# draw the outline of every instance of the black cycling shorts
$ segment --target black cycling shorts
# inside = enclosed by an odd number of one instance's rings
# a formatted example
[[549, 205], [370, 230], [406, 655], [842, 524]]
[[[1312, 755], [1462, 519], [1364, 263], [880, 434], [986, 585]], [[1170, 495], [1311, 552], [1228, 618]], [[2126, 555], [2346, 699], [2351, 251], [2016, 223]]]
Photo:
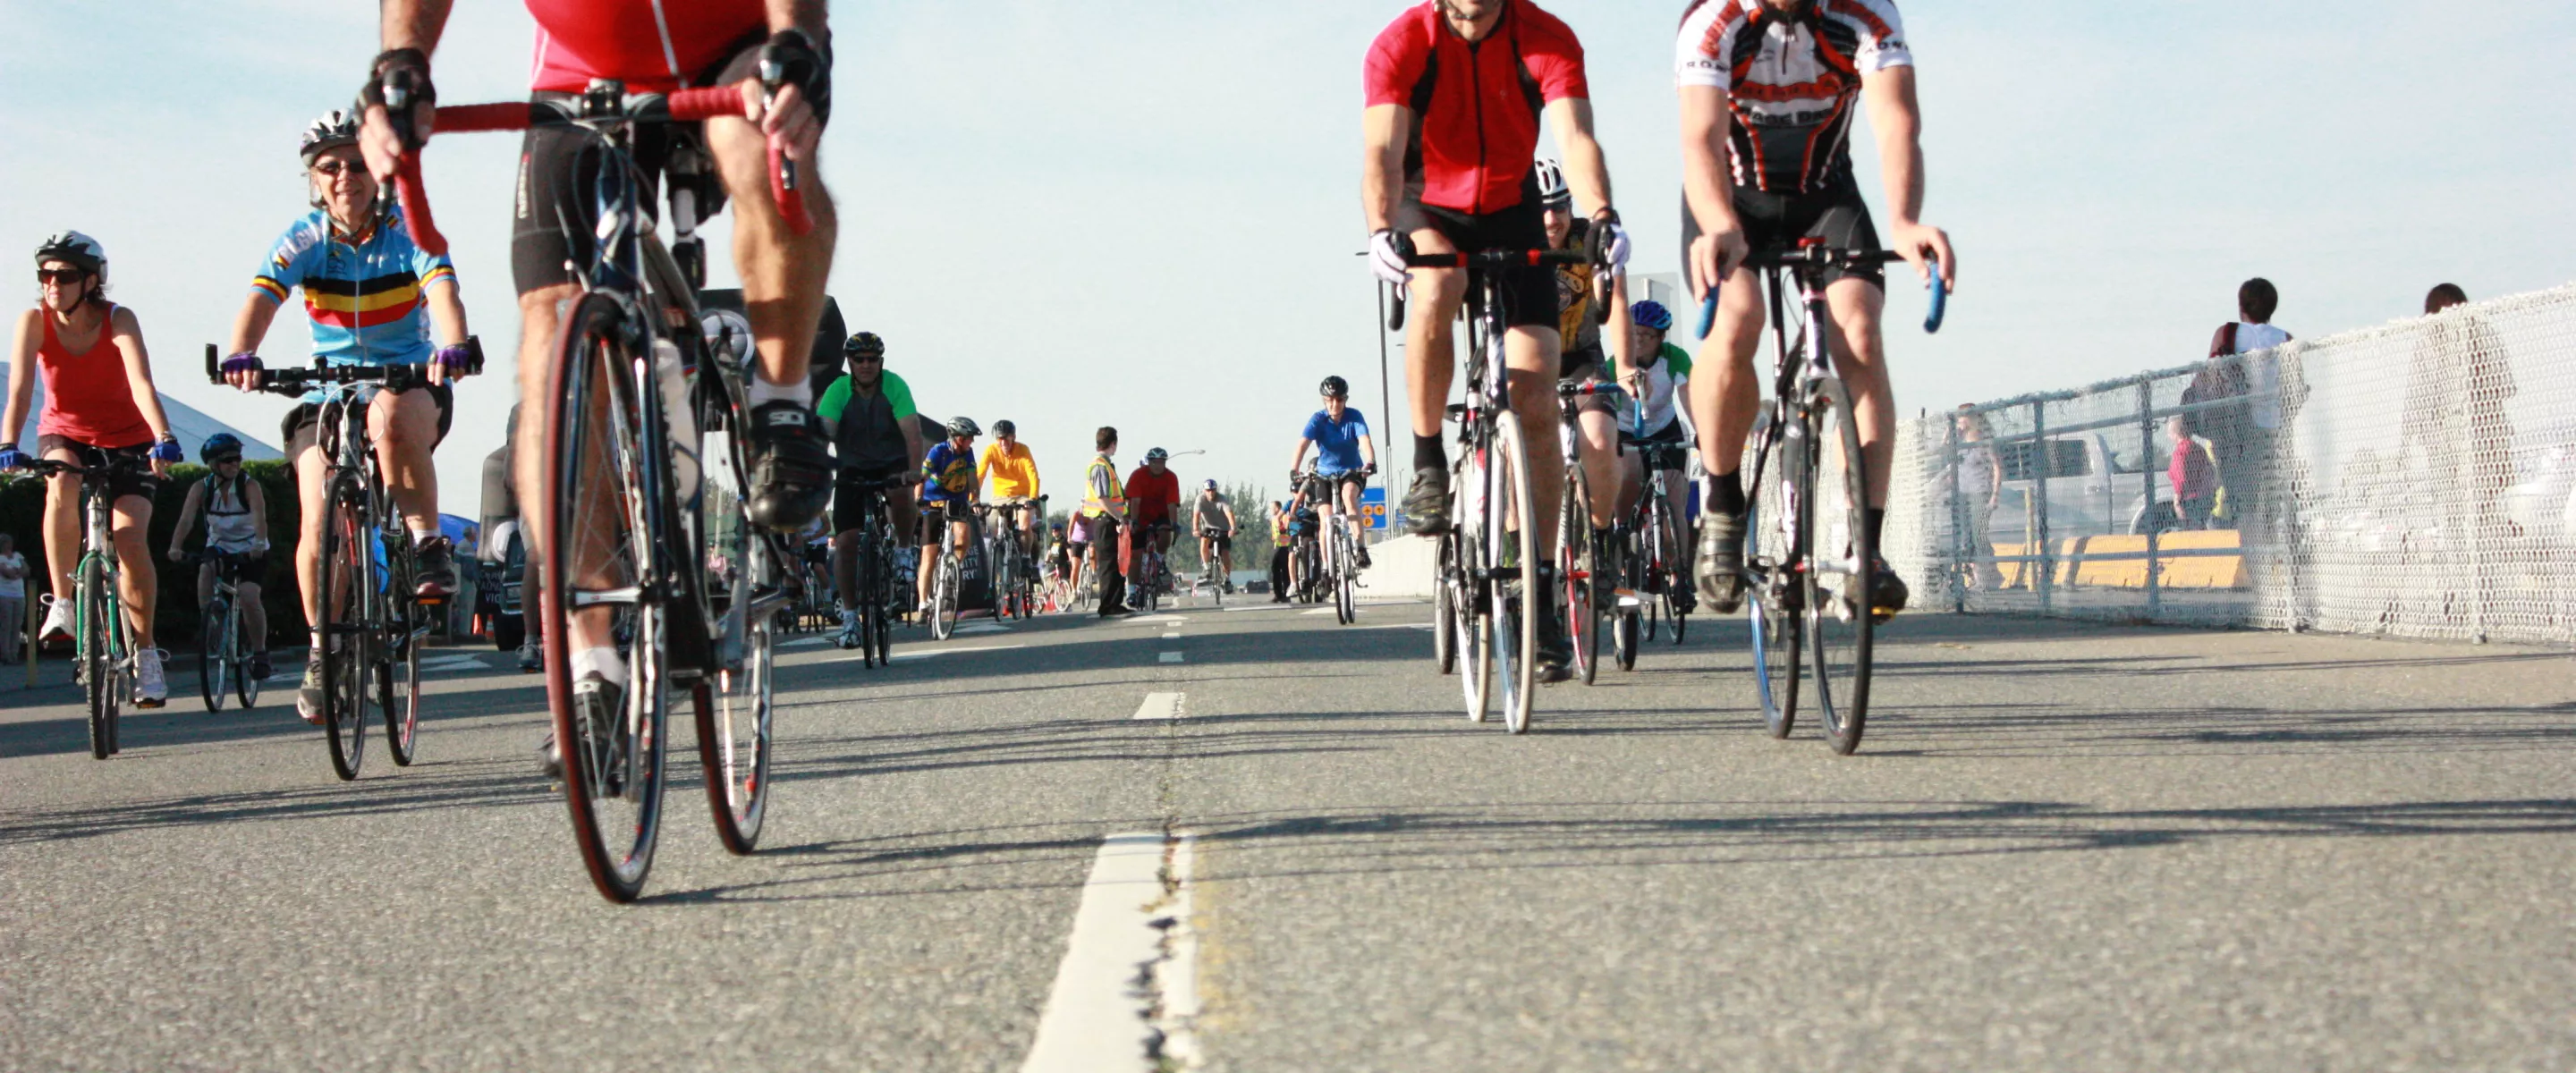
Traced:
[[69, 450], [84, 466], [105, 466], [116, 460], [135, 462], [136, 467], [118, 472], [110, 481], [110, 503], [128, 496], [138, 496], [150, 503], [155, 501], [162, 482], [149, 468], [149, 456], [154, 445], [150, 443], [119, 448], [103, 448], [59, 434], [40, 434], [37, 441], [37, 457], [49, 457], [54, 450]]
[[1623, 436], [1623, 442], [1637, 448], [1648, 468], [1666, 471], [1678, 471], [1686, 468], [1689, 447], [1682, 422], [1676, 418], [1657, 431], [1638, 437]]
[[837, 476], [832, 507], [832, 527], [835, 534], [858, 530], [864, 525], [870, 499], [885, 499], [891, 508], [891, 496], [899, 492], [909, 494], [906, 488], [874, 489], [862, 487], [866, 483], [886, 480], [906, 471], [898, 469], [889, 471], [842, 470]]
[[[287, 458], [291, 461], [305, 448], [317, 446], [319, 441], [318, 418], [320, 408], [318, 404], [298, 402], [281, 421], [281, 432]], [[404, 391], [426, 390], [438, 408], [437, 431], [433, 449], [444, 440], [452, 425], [454, 407], [452, 386], [421, 384]]]
[[[1495, 249], [1522, 251], [1549, 248], [1534, 174], [1525, 183], [1520, 203], [1493, 213], [1476, 215], [1421, 203], [1419, 179], [1406, 188], [1393, 223], [1397, 230], [1408, 235], [1423, 229], [1436, 230], [1461, 251], [1471, 253]], [[1558, 293], [1553, 269], [1541, 265], [1506, 269], [1501, 282], [1506, 326], [1556, 330], [1561, 323]], [[1470, 288], [1467, 299], [1472, 306], [1477, 294]]]
[[[1794, 250], [1802, 238], [1820, 238], [1833, 248], [1879, 251], [1884, 249], [1873, 223], [1871, 214], [1853, 176], [1846, 174], [1822, 190], [1806, 194], [1780, 194], [1739, 187], [1734, 191], [1734, 205], [1751, 249], [1756, 254]], [[1836, 266], [1824, 270], [1822, 281], [1828, 285], [1843, 278], [1861, 279], [1884, 291], [1884, 269], [1880, 265], [1857, 269]], [[1685, 250], [1701, 233], [1694, 218], [1685, 206], [1683, 243]]]

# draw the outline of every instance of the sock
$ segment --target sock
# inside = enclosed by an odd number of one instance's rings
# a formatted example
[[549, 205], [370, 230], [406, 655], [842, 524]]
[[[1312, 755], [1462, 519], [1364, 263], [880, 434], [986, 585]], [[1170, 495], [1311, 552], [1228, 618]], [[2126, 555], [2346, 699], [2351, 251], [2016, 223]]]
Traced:
[[1733, 517], [1739, 517], [1744, 513], [1746, 502], [1739, 469], [1712, 476], [1707, 504], [1709, 510]]
[[1880, 540], [1887, 511], [1883, 508], [1869, 508], [1864, 510], [1864, 526], [1870, 544], [1878, 558], [1885, 559], [1884, 550]]
[[438, 529], [424, 529], [414, 528], [409, 531], [414, 547], [424, 546], [426, 542], [441, 535]]
[[1448, 465], [1444, 444], [1440, 435], [1425, 436], [1415, 435], [1414, 440], [1414, 466], [1416, 470], [1446, 470]]
[[774, 384], [755, 372], [748, 389], [748, 406], [755, 408], [773, 401], [792, 401], [809, 408], [813, 405], [813, 393], [810, 381], [802, 379], [787, 385]]
[[623, 688], [628, 682], [628, 670], [615, 648], [603, 646], [579, 650], [571, 656], [571, 675], [575, 682], [594, 674], [610, 684]]

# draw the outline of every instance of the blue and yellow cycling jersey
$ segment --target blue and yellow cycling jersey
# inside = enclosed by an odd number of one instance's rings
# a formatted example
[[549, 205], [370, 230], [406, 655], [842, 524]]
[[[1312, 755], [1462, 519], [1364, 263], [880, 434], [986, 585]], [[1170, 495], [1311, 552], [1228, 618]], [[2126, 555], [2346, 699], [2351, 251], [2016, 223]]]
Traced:
[[317, 210], [298, 220], [278, 239], [253, 280], [255, 290], [283, 303], [293, 289], [302, 288], [316, 355], [335, 365], [424, 364], [433, 351], [424, 295], [432, 285], [458, 285], [449, 259], [428, 254], [413, 245], [397, 213], [389, 213], [371, 233], [354, 243], [336, 230], [325, 211]]
[[978, 482], [976, 463], [972, 449], [962, 450], [955, 448], [952, 440], [942, 440], [927, 451], [922, 471], [925, 481], [923, 499], [929, 502], [969, 499]]

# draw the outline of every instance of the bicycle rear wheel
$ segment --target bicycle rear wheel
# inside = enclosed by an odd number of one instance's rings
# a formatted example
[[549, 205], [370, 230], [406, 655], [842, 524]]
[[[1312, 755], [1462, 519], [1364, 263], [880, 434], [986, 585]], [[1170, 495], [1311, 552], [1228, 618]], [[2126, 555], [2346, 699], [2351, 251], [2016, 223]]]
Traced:
[[197, 662], [202, 696], [207, 712], [217, 712], [223, 708], [230, 686], [227, 643], [231, 625], [229, 602], [219, 595], [208, 602], [201, 617], [200, 638]]
[[1808, 421], [1815, 432], [1815, 463], [1807, 478], [1810, 549], [1806, 583], [1806, 622], [1812, 645], [1817, 706], [1832, 750], [1845, 756], [1857, 749], [1867, 717], [1874, 631], [1868, 590], [1874, 553], [1865, 524], [1865, 467], [1856, 418], [1840, 381], [1827, 379], [1817, 383]]
[[1748, 543], [1744, 558], [1754, 578], [1747, 605], [1757, 691], [1766, 731], [1775, 738], [1786, 738], [1794, 726], [1800, 693], [1804, 631], [1800, 609], [1804, 603], [1803, 583], [1793, 571], [1798, 545], [1799, 497], [1794, 494], [1809, 467], [1804, 438], [1793, 440], [1776, 440], [1761, 464], [1762, 482], [1748, 493], [1745, 521]]
[[250, 670], [253, 661], [264, 653], [266, 638], [249, 638], [245, 632], [249, 628], [240, 613], [238, 604], [234, 604], [232, 618], [234, 625], [227, 630], [235, 639], [227, 659], [236, 694], [245, 713], [256, 706], [264, 682]]
[[107, 616], [122, 613], [103, 560], [93, 554], [83, 560], [78, 586], [80, 672], [87, 692], [91, 755], [100, 761], [119, 751], [117, 736], [121, 688], [120, 653], [114, 651], [115, 629]]
[[1490, 597], [1493, 609], [1491, 634], [1505, 730], [1520, 735], [1529, 730], [1535, 690], [1535, 647], [1537, 622], [1528, 609], [1539, 593], [1539, 566], [1543, 557], [1536, 540], [1536, 515], [1525, 443], [1516, 415], [1506, 409], [1494, 413], [1495, 435], [1491, 447], [1488, 512], [1492, 541], [1487, 560], [1495, 580]]
[[1686, 587], [1694, 584], [1687, 548], [1683, 542], [1678, 521], [1664, 510], [1655, 510], [1651, 538], [1654, 545], [1648, 557], [1647, 569], [1655, 573], [1655, 598], [1669, 627], [1670, 641], [1677, 646], [1684, 640], [1686, 612], [1683, 601]]
[[1459, 606], [1456, 590], [1456, 538], [1454, 534], [1443, 534], [1437, 538], [1431, 630], [1433, 645], [1433, 657], [1438, 673], [1445, 675], [1455, 673], [1460, 629], [1454, 620]]
[[367, 595], [374, 590], [376, 561], [371, 542], [373, 528], [367, 523], [364, 492], [355, 473], [342, 472], [328, 483], [324, 508], [322, 556], [315, 596], [321, 609], [323, 645], [320, 657], [324, 687], [322, 708], [334, 771], [343, 780], [356, 780], [363, 766], [369, 650], [366, 611]]
[[[630, 901], [642, 891], [657, 844], [666, 773], [664, 736], [669, 704], [666, 610], [652, 580], [666, 576], [656, 538], [668, 516], [667, 440], [661, 424], [660, 392], [642, 387], [649, 370], [626, 341], [633, 337], [618, 302], [596, 291], [578, 300], [566, 318], [554, 366], [549, 372], [545, 483], [536, 501], [550, 505], [540, 543], [539, 595], [548, 691], [567, 804], [580, 854], [597, 889], [611, 901]], [[627, 669], [627, 687], [580, 689], [573, 676], [576, 620], [615, 645]]]
[[[783, 583], [771, 542], [750, 520], [748, 505], [748, 466], [732, 436], [721, 449], [709, 439], [707, 456], [732, 470], [715, 485], [732, 489], [732, 509], [710, 520], [708, 577], [724, 582], [717, 626], [719, 666], [714, 676], [700, 680], [693, 690], [701, 762], [715, 828], [727, 851], [746, 855], [755, 849], [765, 821], [774, 736], [774, 632], [761, 601], [774, 600]], [[862, 649], [871, 643], [862, 615]]]
[[1598, 668], [1601, 615], [1594, 599], [1597, 562], [1591, 534], [1588, 482], [1581, 465], [1567, 465], [1554, 556], [1558, 579], [1559, 604], [1565, 619], [1574, 662], [1573, 672], [1587, 685], [1595, 682]]
[[417, 599], [414, 560], [408, 537], [397, 525], [380, 535], [392, 552], [387, 557], [387, 583], [382, 590], [385, 600], [384, 633], [375, 653], [374, 673], [378, 698], [384, 714], [390, 753], [397, 766], [409, 766], [414, 761], [420, 724], [419, 649], [425, 642], [431, 608]]

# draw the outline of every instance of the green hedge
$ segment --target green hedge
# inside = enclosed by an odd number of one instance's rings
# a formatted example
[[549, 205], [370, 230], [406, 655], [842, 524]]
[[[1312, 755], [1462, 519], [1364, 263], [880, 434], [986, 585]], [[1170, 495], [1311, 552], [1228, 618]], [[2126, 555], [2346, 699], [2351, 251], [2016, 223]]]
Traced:
[[[179, 651], [179, 643], [192, 642], [199, 632], [199, 616], [195, 600], [195, 568], [169, 562], [165, 554], [188, 489], [208, 473], [201, 464], [175, 465], [156, 500], [148, 545], [160, 577], [157, 630], [161, 647]], [[290, 470], [284, 461], [245, 462], [245, 472], [264, 487], [272, 549], [263, 591], [272, 636], [300, 636], [305, 624], [291, 570], [299, 513]], [[49, 588], [41, 530], [45, 500], [45, 481], [31, 475], [0, 476], [0, 530], [11, 534], [31, 565], [28, 591], [32, 600]], [[192, 549], [203, 547], [203, 519], [185, 547]]]

